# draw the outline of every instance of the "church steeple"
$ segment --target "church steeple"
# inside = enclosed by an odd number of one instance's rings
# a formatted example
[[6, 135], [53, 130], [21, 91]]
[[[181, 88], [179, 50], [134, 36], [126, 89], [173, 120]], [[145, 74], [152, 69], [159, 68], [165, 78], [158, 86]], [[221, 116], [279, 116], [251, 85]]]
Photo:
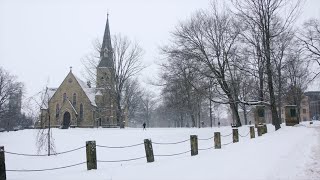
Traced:
[[113, 55], [112, 50], [111, 39], [109, 25], [109, 14], [107, 14], [107, 18], [104, 35], [102, 44], [100, 52], [100, 61], [98, 67], [113, 67]]

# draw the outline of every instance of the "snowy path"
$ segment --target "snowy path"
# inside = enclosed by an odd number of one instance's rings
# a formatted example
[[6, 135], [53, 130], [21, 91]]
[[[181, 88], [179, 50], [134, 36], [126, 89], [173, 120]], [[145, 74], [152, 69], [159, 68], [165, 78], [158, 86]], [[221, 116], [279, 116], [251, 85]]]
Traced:
[[[249, 137], [240, 138], [240, 142], [223, 147], [219, 150], [212, 149], [204, 151], [199, 151], [199, 155], [191, 157], [189, 153], [171, 157], [155, 157], [155, 163], [146, 163], [145, 159], [130, 162], [116, 163], [98, 163], [98, 170], [87, 171], [85, 164], [61, 170], [52, 171], [24, 173], [18, 172], [7, 172], [7, 180], [18, 180], [27, 179], [38, 180], [42, 179], [51, 180], [57, 179], [62, 180], [67, 179], [88, 180], [86, 179], [105, 180], [110, 179], [114, 180], [131, 179], [200, 179], [204, 180], [208, 179], [267, 180], [271, 179], [288, 180], [312, 180], [320, 179], [320, 121], [311, 127], [300, 126], [296, 127], [284, 127], [275, 133], [272, 126], [268, 127], [269, 133], [251, 140]], [[151, 138], [153, 142], [175, 142], [188, 139], [191, 134], [196, 134], [200, 138], [207, 138], [212, 136], [214, 131], [219, 131], [226, 135], [232, 131], [229, 127], [212, 129], [208, 128], [200, 129], [189, 129], [157, 128], [144, 131], [140, 129], [128, 129], [124, 130], [114, 129], [74, 129], [66, 130], [54, 129], [54, 135], [58, 152], [83, 146], [86, 140], [96, 140], [97, 144], [114, 146], [141, 143], [146, 138]], [[28, 157], [6, 154], [6, 169], [38, 169], [62, 166], [85, 161], [85, 148], [71, 153], [57, 156], [43, 157]], [[25, 130], [16, 132], [0, 133], [0, 145], [4, 145], [6, 151], [29, 153], [34, 154], [36, 130]], [[113, 149], [97, 148], [97, 160], [110, 160], [125, 159], [144, 156], [144, 145], [123, 149]], [[186, 151], [190, 149], [189, 141], [174, 145], [165, 145], [153, 144], [154, 154], [168, 154]], [[207, 141], [199, 141], [199, 148], [206, 148], [213, 145], [212, 139]], [[243, 135], [248, 132], [248, 127], [240, 127], [239, 132]], [[222, 143], [227, 143], [231, 141], [231, 137], [222, 137]]]

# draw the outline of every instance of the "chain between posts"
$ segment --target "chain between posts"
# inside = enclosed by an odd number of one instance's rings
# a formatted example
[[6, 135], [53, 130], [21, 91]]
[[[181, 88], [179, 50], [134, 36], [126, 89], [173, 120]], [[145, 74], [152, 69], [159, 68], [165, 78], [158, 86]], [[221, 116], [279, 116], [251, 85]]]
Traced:
[[146, 156], [142, 156], [142, 157], [133, 158], [129, 159], [117, 160], [97, 160], [97, 162], [108, 163], [124, 162], [132, 161], [146, 158]]
[[232, 133], [225, 135], [221, 135], [221, 137], [227, 137], [232, 135], [234, 133], [230, 132]]
[[97, 147], [106, 148], [112, 148], [110, 149], [114, 148], [116, 149], [119, 148], [128, 148], [142, 145], [145, 143], [139, 143], [137, 144], [125, 146], [110, 146], [100, 145], [96, 145]]
[[[7, 151], [4, 151], [5, 153], [14, 155], [25, 156], [31, 156], [36, 157], [39, 156], [37, 157], [49, 156], [46, 154], [31, 154], [19, 153]], [[64, 154], [79, 150], [85, 148], [85, 146], [84, 146], [70, 150], [56, 153], [50, 155], [57, 155]]]
[[190, 140], [188, 139], [185, 140], [176, 142], [163, 143], [161, 142], [152, 142], [153, 144], [162, 145], [167, 145], [178, 144], [182, 143], [187, 142]]
[[182, 152], [179, 153], [169, 154], [157, 155], [153, 155], [156, 156], [160, 157], [163, 156], [161, 157], [166, 156], [175, 156], [188, 153], [192, 151], [190, 150]]
[[75, 164], [65, 166], [52, 168], [40, 169], [10, 169], [5, 171], [16, 172], [28, 172], [43, 171], [50, 171], [54, 170], [63, 169], [76, 166], [87, 163], [88, 162], [83, 162]]
[[231, 142], [222, 144], [222, 146], [226, 146], [232, 144], [233, 142], [232, 140]]
[[247, 137], [249, 135], [250, 131], [245, 135], [241, 135], [239, 132], [239, 136], [242, 137]]
[[207, 138], [201, 138], [203, 139], [199, 138], [197, 139], [200, 140], [209, 140], [214, 138], [214, 136]]

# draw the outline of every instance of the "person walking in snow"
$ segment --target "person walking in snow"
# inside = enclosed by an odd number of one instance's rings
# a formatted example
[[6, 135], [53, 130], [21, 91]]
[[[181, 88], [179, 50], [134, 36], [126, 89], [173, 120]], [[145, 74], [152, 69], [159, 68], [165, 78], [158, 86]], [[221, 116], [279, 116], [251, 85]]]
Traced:
[[143, 126], [143, 130], [146, 130], [146, 123], [144, 121]]
[[220, 128], [220, 120], [218, 123], [218, 127]]

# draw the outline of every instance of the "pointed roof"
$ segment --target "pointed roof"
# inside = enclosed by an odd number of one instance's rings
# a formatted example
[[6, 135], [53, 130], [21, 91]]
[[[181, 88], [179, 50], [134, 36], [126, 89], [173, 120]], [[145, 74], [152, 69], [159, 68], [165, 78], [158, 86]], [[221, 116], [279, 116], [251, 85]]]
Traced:
[[98, 67], [113, 67], [113, 55], [112, 50], [111, 39], [109, 25], [109, 18], [108, 20], [109, 13], [107, 16], [107, 20], [106, 24], [105, 29], [103, 40], [100, 53], [100, 61]]
[[72, 69], [71, 67], [70, 70], [68, 74], [60, 85], [59, 88], [47, 88], [46, 93], [46, 102], [49, 102], [54, 95], [55, 95], [57, 91], [64, 82], [68, 80], [66, 79], [69, 77], [74, 77], [78, 84], [81, 88], [89, 100], [92, 106], [97, 106], [95, 100], [96, 88], [92, 88], [90, 87], [83, 81], [79, 78], [73, 74]]

